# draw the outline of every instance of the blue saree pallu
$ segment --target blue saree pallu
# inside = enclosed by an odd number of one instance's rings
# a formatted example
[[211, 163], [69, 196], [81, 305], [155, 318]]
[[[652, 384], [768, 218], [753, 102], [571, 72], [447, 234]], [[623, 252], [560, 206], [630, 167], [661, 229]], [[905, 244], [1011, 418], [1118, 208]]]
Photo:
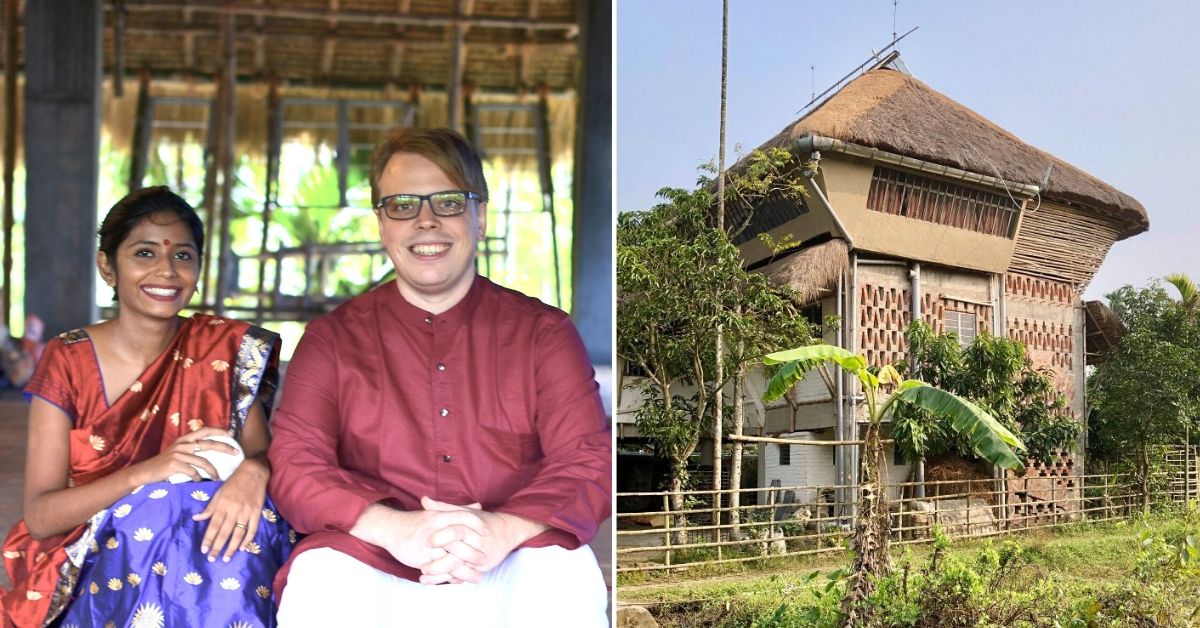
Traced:
[[145, 485], [94, 516], [84, 536], [67, 550], [71, 561], [81, 566], [72, 601], [59, 625], [65, 628], [99, 626], [154, 628], [166, 626], [240, 628], [275, 626], [275, 607], [271, 587], [274, 574], [290, 555], [296, 535], [276, 512], [269, 498], [260, 517], [258, 531], [247, 551], [236, 551], [226, 564], [223, 547], [213, 563], [199, 550], [209, 521], [192, 521], [192, 516], [203, 511], [222, 484], [219, 480], [173, 484], [163, 482]]

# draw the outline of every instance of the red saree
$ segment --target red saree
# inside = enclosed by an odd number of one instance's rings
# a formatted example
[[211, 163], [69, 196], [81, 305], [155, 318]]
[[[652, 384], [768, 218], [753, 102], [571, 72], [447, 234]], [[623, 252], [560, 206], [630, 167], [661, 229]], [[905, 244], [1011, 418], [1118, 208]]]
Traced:
[[[268, 409], [276, 386], [278, 336], [243, 322], [198, 314], [182, 322], [179, 331], [168, 347], [110, 407], [105, 398], [102, 377], [90, 338], [82, 329], [62, 334], [49, 343], [35, 373], [25, 389], [26, 398], [39, 396], [63, 410], [74, 421], [70, 436], [70, 486], [81, 485], [153, 456], [185, 433], [209, 426], [224, 428], [239, 436], [253, 401], [261, 397]], [[0, 613], [8, 626], [41, 626], [50, 624], [69, 605], [84, 554], [94, 540], [96, 517], [67, 533], [40, 541], [31, 538], [23, 520], [14, 525], [3, 545], [3, 557], [14, 587], [0, 596]]]

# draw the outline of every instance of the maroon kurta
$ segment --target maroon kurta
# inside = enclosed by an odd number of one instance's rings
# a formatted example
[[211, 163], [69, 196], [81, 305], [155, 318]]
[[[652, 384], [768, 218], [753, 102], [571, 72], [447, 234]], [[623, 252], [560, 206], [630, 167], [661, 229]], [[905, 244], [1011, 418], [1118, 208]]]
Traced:
[[[309, 324], [289, 366], [282, 403], [273, 421], [271, 494], [284, 517], [300, 532], [311, 534], [297, 546], [292, 558], [309, 549], [329, 546], [384, 572], [416, 581], [419, 571], [397, 562], [387, 551], [359, 540], [348, 533], [366, 506], [378, 502], [403, 510], [419, 510], [422, 495], [455, 504], [482, 503], [485, 510], [510, 513], [552, 526], [522, 547], [558, 545], [571, 549], [588, 542], [611, 510], [611, 434], [584, 346], [566, 313], [478, 276], [464, 300], [438, 316], [405, 302], [393, 281], [357, 298]], [[276, 578], [277, 595], [287, 580], [287, 565]]]

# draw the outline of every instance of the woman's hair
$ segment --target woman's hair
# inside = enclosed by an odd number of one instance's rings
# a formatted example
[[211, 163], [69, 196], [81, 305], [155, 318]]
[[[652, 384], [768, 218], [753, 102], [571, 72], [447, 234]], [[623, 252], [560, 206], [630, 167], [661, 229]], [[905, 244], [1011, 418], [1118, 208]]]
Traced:
[[[102, 222], [98, 232], [99, 240], [99, 250], [105, 253], [114, 270], [117, 250], [134, 228], [149, 216], [164, 212], [172, 214], [181, 220], [191, 231], [197, 251], [198, 257], [202, 259], [204, 241], [203, 224], [194, 209], [189, 203], [165, 186], [153, 186], [139, 189], [129, 193], [111, 208]], [[114, 290], [114, 301], [117, 296]]]

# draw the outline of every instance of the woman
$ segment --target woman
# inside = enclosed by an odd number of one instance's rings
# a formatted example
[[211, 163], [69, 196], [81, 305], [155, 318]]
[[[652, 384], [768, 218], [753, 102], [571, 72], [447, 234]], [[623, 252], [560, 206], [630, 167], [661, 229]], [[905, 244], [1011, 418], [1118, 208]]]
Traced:
[[[265, 420], [275, 388], [278, 336], [246, 323], [199, 314], [187, 319], [178, 316], [197, 288], [204, 237], [194, 209], [164, 186], [134, 191], [111, 208], [100, 229], [99, 272], [115, 293], [118, 317], [50, 340], [25, 392], [30, 408], [24, 519], [13, 526], [2, 551], [15, 588], [3, 596], [3, 610], [15, 626], [41, 626], [57, 620], [63, 626], [134, 625], [258, 626], [275, 624], [270, 580], [291, 551], [292, 532], [276, 515], [265, 494], [270, 468], [265, 454], [270, 440]], [[233, 435], [246, 457], [225, 482], [201, 480], [220, 477], [210, 458], [237, 453], [235, 447], [212, 438]], [[165, 481], [173, 475], [188, 482], [173, 484]]]

